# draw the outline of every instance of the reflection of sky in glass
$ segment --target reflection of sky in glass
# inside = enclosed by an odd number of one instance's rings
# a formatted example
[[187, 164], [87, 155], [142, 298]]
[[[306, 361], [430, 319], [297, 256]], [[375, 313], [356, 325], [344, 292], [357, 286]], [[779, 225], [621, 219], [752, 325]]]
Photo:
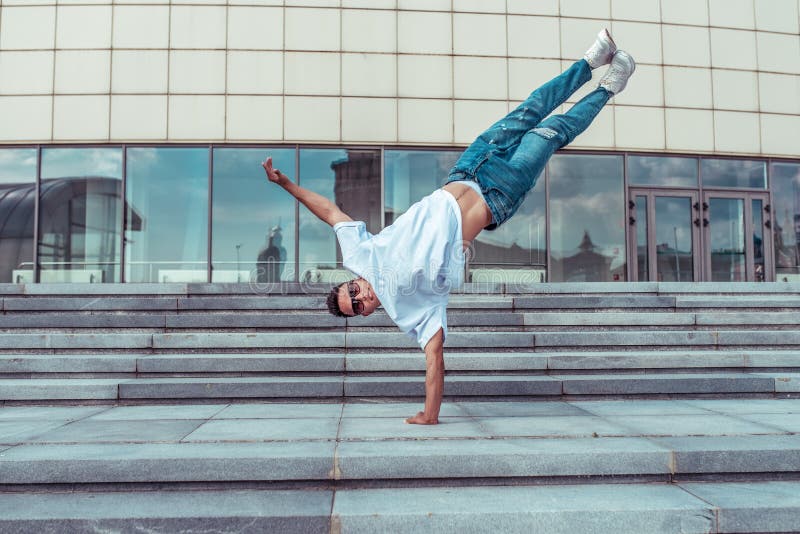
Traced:
[[461, 151], [386, 150], [384, 154], [385, 198], [386, 224], [390, 224], [413, 204], [443, 185], [450, 170], [461, 154]]
[[691, 254], [692, 246], [691, 198], [685, 197], [656, 196], [655, 200], [656, 216], [655, 226], [656, 234], [656, 246], [686, 254]]
[[700, 170], [703, 187], [723, 187], [766, 188], [766, 163], [761, 161], [730, 159], [701, 159], [701, 165]]
[[[299, 221], [299, 248], [300, 272], [319, 266], [327, 266], [332, 267], [336, 265], [336, 238], [330, 226], [320, 220], [307, 209], [301, 206]], [[335, 162], [347, 158], [347, 150], [339, 149], [301, 149], [299, 159], [299, 184], [304, 187], [334, 201], [335, 174], [330, 165]]]
[[775, 236], [775, 263], [778, 274], [798, 272], [800, 265], [800, 244], [797, 239], [800, 234], [800, 164], [788, 163], [772, 163], [770, 167], [770, 181], [773, 192], [774, 205], [773, 210], [773, 229]]
[[269, 182], [260, 163], [268, 156], [273, 157], [273, 166], [294, 180], [295, 173], [295, 149], [261, 149], [220, 148], [214, 150], [212, 217], [212, 261], [215, 276], [219, 270], [237, 270], [237, 245], [239, 245], [239, 269], [256, 273], [259, 253], [267, 247], [270, 230], [277, 226], [281, 227], [281, 246], [286, 254], [286, 262], [283, 266], [281, 280], [294, 280], [295, 201], [291, 195], [278, 186]]
[[122, 179], [122, 148], [44, 148], [42, 152], [42, 170], [41, 175], [43, 179], [65, 177], [100, 176]]
[[630, 185], [653, 185], [658, 186], [697, 187], [697, 158], [673, 157], [639, 156], [628, 156], [628, 180]]
[[36, 178], [37, 153], [36, 149], [22, 149], [12, 148], [10, 149], [0, 149], [0, 184], [27, 183], [35, 182]]
[[186, 269], [205, 270], [207, 258], [208, 168], [208, 148], [129, 148], [127, 155], [127, 178], [126, 199], [130, 208], [142, 218], [142, 227], [140, 231], [130, 228], [126, 229], [127, 250], [126, 261], [134, 263], [135, 267], [126, 267], [128, 282], [158, 281], [158, 269]]
[[[571, 155], [556, 155], [549, 161], [550, 179], [550, 211], [551, 253], [554, 259], [569, 257], [579, 254], [584, 234], [588, 234], [595, 248], [593, 252], [612, 259], [610, 269], [624, 272], [625, 256], [624, 203], [621, 156]], [[559, 281], [561, 274], [554, 271], [553, 281]], [[569, 280], [570, 273], [564, 272], [563, 277]]]

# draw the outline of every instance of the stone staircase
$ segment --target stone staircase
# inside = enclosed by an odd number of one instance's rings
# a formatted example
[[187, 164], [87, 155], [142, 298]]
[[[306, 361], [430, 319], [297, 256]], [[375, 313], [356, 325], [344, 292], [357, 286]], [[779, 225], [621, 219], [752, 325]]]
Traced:
[[288, 284], [269, 293], [236, 284], [0, 285], [0, 532], [210, 532], [374, 532], [378, 531], [547, 532], [800, 532], [800, 284], [620, 283], [612, 284], [467, 285], [451, 298], [445, 357], [447, 373], [441, 424], [432, 428], [402, 424], [420, 408], [424, 393], [424, 354], [380, 312], [366, 318], [338, 319], [324, 311], [325, 287]]

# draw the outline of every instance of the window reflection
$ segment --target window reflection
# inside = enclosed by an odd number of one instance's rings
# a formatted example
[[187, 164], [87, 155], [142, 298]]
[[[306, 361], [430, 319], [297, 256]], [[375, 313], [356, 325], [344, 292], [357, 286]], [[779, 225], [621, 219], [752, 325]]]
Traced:
[[0, 149], [0, 283], [33, 283], [33, 256], [37, 153], [37, 149], [18, 149]]
[[214, 150], [213, 165], [212, 234], [212, 282], [247, 282], [270, 283], [294, 280], [295, 201], [292, 196], [268, 181], [260, 164], [268, 155], [272, 157], [274, 167], [281, 170], [293, 179], [296, 175], [295, 168], [295, 149], [263, 149], [221, 148]]
[[773, 192], [774, 205], [772, 211], [776, 274], [776, 281], [800, 281], [800, 163], [773, 163], [770, 167], [770, 179]]
[[385, 225], [390, 225], [413, 204], [437, 189], [443, 186], [450, 170], [462, 152], [458, 151], [390, 150], [386, 150], [384, 155], [385, 175], [385, 199], [384, 203], [385, 219]]
[[709, 214], [710, 226], [708, 247], [710, 251], [711, 265], [711, 281], [746, 281], [745, 235], [744, 230], [744, 200], [740, 198], [709, 198]]
[[41, 282], [118, 282], [120, 277], [120, 234], [122, 211], [122, 148], [47, 148], [42, 150], [38, 255]]
[[649, 156], [630, 156], [627, 158], [628, 164], [628, 181], [630, 185], [645, 185], [687, 187], [693, 188], [697, 187], [697, 158]]
[[127, 154], [126, 215], [125, 237], [126, 255], [126, 282], [207, 282], [208, 166], [208, 148], [142, 148], [128, 148]]
[[[363, 220], [369, 232], [376, 233], [380, 230], [380, 194], [381, 184], [380, 151], [369, 149], [302, 149], [299, 154], [299, 164], [298, 181], [301, 186], [322, 195], [336, 203], [339, 208], [355, 220]], [[341, 268], [341, 256], [333, 230], [305, 208], [301, 208], [299, 219], [299, 280], [303, 282], [334, 282], [347, 279], [350, 275]]]
[[559, 155], [554, 156], [549, 162], [550, 182], [551, 282], [608, 281], [626, 280], [626, 269], [622, 156], [574, 155]]
[[703, 187], [721, 187], [754, 188], [762, 189], [766, 188], [766, 164], [762, 161], [730, 159], [705, 159], [701, 160], [700, 170]]

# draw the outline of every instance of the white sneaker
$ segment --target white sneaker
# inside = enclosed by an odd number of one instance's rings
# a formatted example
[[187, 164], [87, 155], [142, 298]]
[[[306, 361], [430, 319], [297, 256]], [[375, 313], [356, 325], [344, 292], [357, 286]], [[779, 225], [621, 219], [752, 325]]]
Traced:
[[620, 93], [626, 86], [628, 80], [635, 70], [635, 61], [629, 54], [619, 49], [614, 55], [609, 68], [599, 83], [599, 87], [602, 87], [614, 95]]
[[604, 29], [598, 33], [596, 40], [583, 56], [590, 66], [593, 69], [610, 63], [617, 49], [616, 45], [607, 29]]

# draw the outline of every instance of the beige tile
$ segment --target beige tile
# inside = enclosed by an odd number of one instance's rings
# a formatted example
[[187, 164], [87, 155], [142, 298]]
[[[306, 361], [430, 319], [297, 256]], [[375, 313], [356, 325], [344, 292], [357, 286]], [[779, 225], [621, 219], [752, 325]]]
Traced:
[[800, 4], [795, 0], [755, 0], [755, 19], [757, 30], [791, 33], [798, 33], [798, 9], [800, 9]]
[[53, 140], [58, 141], [107, 141], [109, 136], [109, 95], [98, 95], [96, 96], [55, 96], [53, 114]]
[[113, 93], [166, 93], [168, 89], [168, 50], [115, 50], [112, 54], [112, 78], [111, 85]]
[[168, 97], [164, 95], [111, 95], [111, 130], [110, 137], [112, 141], [166, 140], [167, 128], [167, 103]]
[[794, 75], [775, 74], [767, 73], [759, 73], [759, 87], [760, 109], [763, 112], [773, 113], [796, 114], [800, 115], [800, 76]]
[[645, 65], [638, 65], [633, 76], [632, 76], [623, 92], [615, 96], [615, 103], [628, 105], [649, 106], [664, 106], [663, 78], [662, 74], [663, 70], [660, 66]]
[[549, 58], [556, 59], [560, 58], [560, 29], [559, 20], [555, 17], [521, 16], [508, 16], [507, 26], [508, 30], [508, 52], [509, 56], [536, 58]]
[[439, 54], [450, 54], [452, 50], [452, 22], [450, 13], [430, 12], [399, 12], [398, 17], [398, 50], [402, 53]]
[[397, 9], [397, 0], [341, 0], [341, 7], [346, 8], [358, 8], [381, 9]]
[[285, 49], [293, 50], [338, 51], [340, 47], [340, 11], [329, 9], [299, 8], [285, 8]]
[[487, 101], [455, 100], [454, 105], [454, 115], [453, 119], [454, 129], [454, 143], [468, 144], [495, 122], [505, 116], [508, 112], [507, 102]]
[[397, 0], [397, 8], [400, 10], [412, 10], [423, 11], [427, 10], [436, 11], [451, 11], [451, 0]]
[[796, 115], [783, 115], [761, 114], [761, 132], [762, 152], [766, 154], [782, 156], [797, 157], [797, 140], [800, 139], [800, 116]]
[[555, 16], [559, 15], [559, 0], [537, 0], [533, 2], [530, 0], [506, 0], [507, 9], [507, 13], [512, 14], [548, 15]]
[[797, 35], [788, 35], [757, 32], [758, 60], [758, 70], [765, 71], [780, 72], [794, 74], [800, 74], [800, 37]]
[[281, 96], [227, 96], [226, 131], [227, 139], [233, 141], [276, 142], [282, 140], [283, 124], [283, 100]]
[[453, 106], [451, 101], [447, 100], [400, 99], [398, 105], [398, 142], [405, 143], [418, 143], [447, 144], [453, 141]]
[[670, 67], [664, 67], [664, 94], [666, 107], [711, 108], [713, 103], [711, 73], [710, 69], [698, 68]]
[[170, 81], [169, 85], [171, 93], [188, 93], [199, 94], [224, 93], [226, 80], [225, 75], [225, 67], [226, 57], [224, 51], [194, 50], [172, 50], [170, 54], [170, 62], [169, 73]]
[[226, 8], [222, 6], [172, 6], [170, 21], [170, 46], [176, 48], [222, 49], [226, 44]]
[[755, 29], [754, 12], [754, 5], [753, 0], [709, 0], [709, 11], [710, 25], [713, 27], [720, 27], [750, 29]]
[[285, 94], [324, 95], [338, 95], [340, 91], [340, 53], [286, 52], [284, 59], [285, 81]]
[[615, 41], [619, 47], [631, 53], [638, 64], [647, 63], [658, 64], [662, 63], [661, 36], [660, 25], [656, 24], [614, 21], [611, 28], [612, 34]]
[[758, 77], [756, 72], [712, 69], [712, 75], [714, 102], [714, 108], [720, 110], [757, 111], [759, 107], [758, 90]]
[[14, 49], [53, 49], [55, 41], [55, 24], [56, 8], [52, 6], [27, 6], [25, 7], [16, 7], [12, 9], [3, 9], [0, 19], [0, 48], [7, 50]]
[[54, 53], [50, 51], [0, 51], [0, 94], [15, 94], [22, 95], [51, 94], [53, 86], [53, 69]]
[[33, 141], [49, 141], [52, 133], [52, 96], [0, 96], [0, 140], [16, 142]]
[[723, 152], [748, 153], [755, 154], [760, 153], [759, 115], [755, 113], [749, 113], [722, 111], [714, 111], [715, 137], [715, 150]]
[[342, 50], [354, 52], [395, 52], [397, 45], [397, 15], [395, 11], [364, 10], [342, 10]]
[[229, 51], [227, 57], [227, 94], [281, 94], [283, 90], [283, 53], [276, 51]]
[[82, 50], [78, 51], [57, 51], [55, 55], [55, 83], [54, 87], [55, 93], [108, 93], [110, 85], [110, 52], [106, 50]]
[[683, 66], [698, 66], [705, 67], [710, 66], [710, 49], [709, 32], [707, 28], [701, 28], [682, 26], [663, 25], [662, 30], [664, 64]]
[[662, 22], [672, 24], [688, 24], [704, 26], [708, 26], [708, 3], [695, 0], [661, 0], [661, 6]]
[[169, 112], [168, 135], [169, 139], [190, 141], [195, 140], [201, 141], [220, 140], [224, 139], [225, 119], [225, 96], [197, 95], [171, 95], [169, 99]]
[[665, 146], [664, 109], [655, 107], [640, 107], [614, 106], [615, 135], [616, 149], [649, 150], [663, 150]]
[[611, 4], [610, 0], [561, 0], [560, 5], [560, 12], [561, 16], [570, 17], [593, 18], [610, 19]]
[[57, 12], [56, 48], [109, 48], [111, 43], [111, 32], [112, 10], [110, 5], [106, 6], [59, 6]]
[[227, 25], [228, 31], [227, 41], [229, 49], [270, 50], [282, 50], [284, 37], [283, 16], [283, 9], [275, 7], [251, 6], [229, 6]]
[[[569, 146], [573, 148], [589, 148], [610, 149], [615, 146], [614, 129], [615, 124], [613, 106], [606, 106], [595, 118], [587, 129], [575, 138], [575, 139]], [[568, 105], [565, 107], [567, 112], [571, 106]]]
[[[342, 94], [349, 96], [375, 96], [392, 97], [397, 95], [397, 56], [393, 54], [369, 54], [357, 53], [349, 54], [342, 54]], [[415, 72], [415, 80], [424, 77]]]
[[[339, 0], [285, 0], [285, 5], [288, 6], [313, 7], [339, 7]], [[185, 0], [190, 1], [192, 0]]]
[[543, 59], [529, 59], [511, 58], [509, 61], [509, 99], [513, 102], [519, 102], [526, 99], [535, 89], [561, 73], [561, 62], [557, 60]]
[[610, 22], [606, 20], [593, 20], [561, 19], [561, 57], [566, 60], [573, 61], [580, 59], [594, 42], [597, 34], [604, 27], [611, 28]]
[[350, 98], [344, 97], [342, 101], [342, 142], [346, 143], [357, 142], [397, 142], [397, 100], [387, 98]]
[[143, 5], [129, 6], [121, 5], [114, 7], [113, 26], [113, 47], [118, 48], [167, 48], [169, 44], [169, 6]]
[[284, 98], [284, 140], [309, 142], [320, 141], [340, 141], [340, 99], [336, 97], [288, 97]]
[[756, 43], [754, 31], [720, 29], [711, 28], [711, 60], [714, 67], [755, 70], [757, 66], [756, 57]]
[[491, 13], [505, 13], [506, 9], [505, 2], [501, 0], [452, 0], [452, 8], [454, 12], [468, 12]]
[[714, 121], [713, 112], [708, 110], [672, 109], [666, 108], [665, 114], [666, 148], [669, 150], [695, 152], [709, 152], [714, 150]]
[[611, 15], [614, 20], [623, 20], [647, 22], [660, 22], [660, 0], [611, 0]]
[[405, 97], [453, 98], [453, 57], [444, 56], [402, 55], [397, 57], [398, 65], [398, 96]]
[[505, 16], [490, 14], [472, 14], [454, 13], [453, 18], [453, 45], [454, 53], [458, 55], [506, 56], [507, 44]]
[[507, 60], [503, 58], [490, 58], [460, 57], [456, 56], [454, 60], [454, 95], [456, 99], [507, 99]]

